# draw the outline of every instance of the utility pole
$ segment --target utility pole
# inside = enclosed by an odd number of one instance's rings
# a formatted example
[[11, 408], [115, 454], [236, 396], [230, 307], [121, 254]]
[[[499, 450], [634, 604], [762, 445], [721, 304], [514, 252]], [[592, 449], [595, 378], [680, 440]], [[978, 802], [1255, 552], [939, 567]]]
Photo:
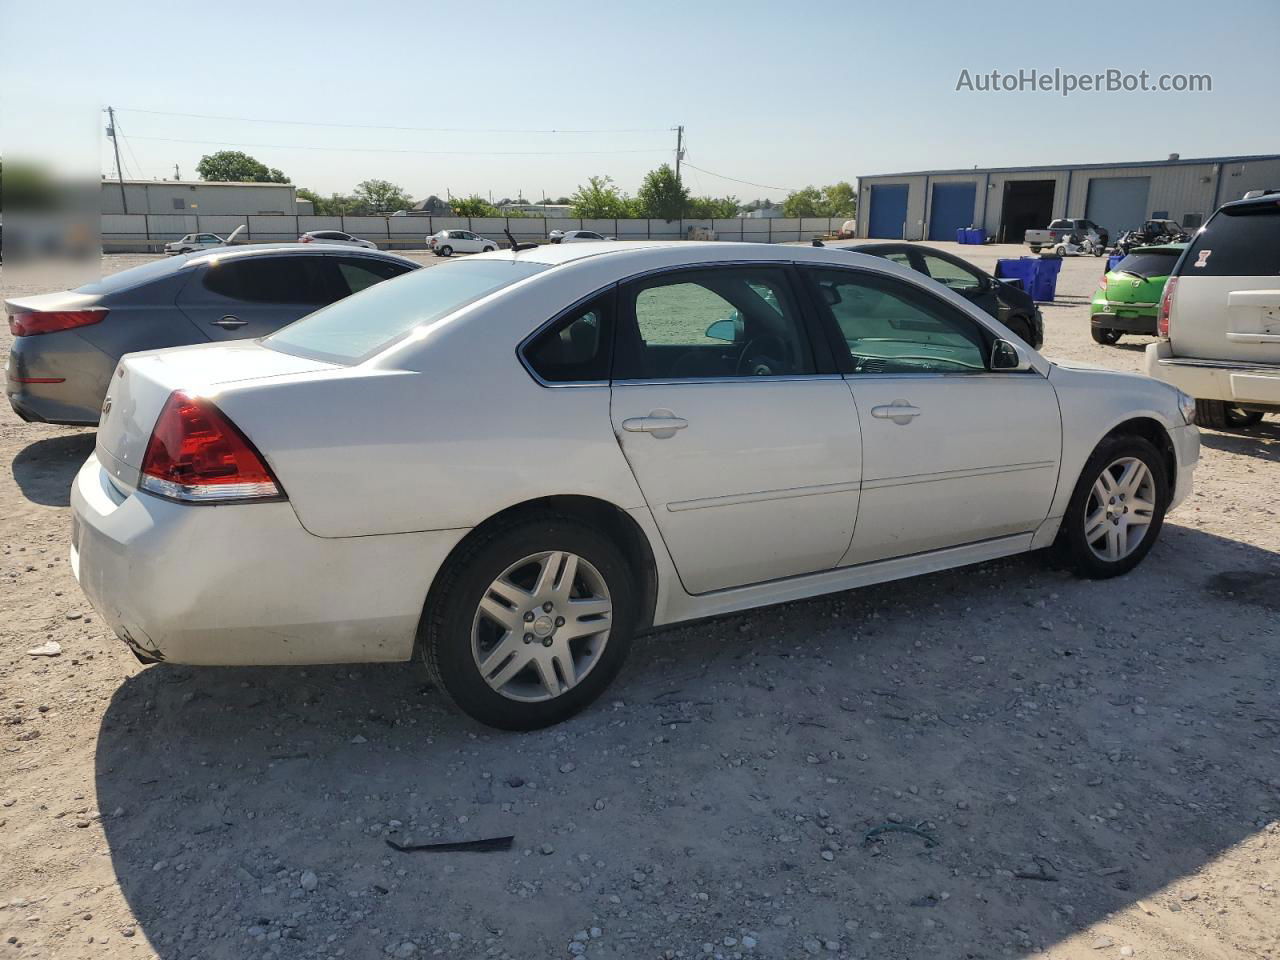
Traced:
[[180, 172], [178, 164], [175, 163], [174, 172], [175, 170], [175, 176], [174, 178], [176, 182], [181, 180]]
[[123, 213], [128, 214], [126, 194], [123, 180], [118, 141], [116, 133], [116, 126], [113, 106], [108, 106], [107, 111], [109, 118], [109, 124], [107, 128], [107, 132], [113, 143], [118, 182], [120, 191]]
[[678, 185], [681, 183], [680, 173], [681, 165], [681, 161], [684, 153], [682, 144], [684, 127], [680, 125], [676, 127], [677, 137], [677, 141], [675, 159], [675, 173]]

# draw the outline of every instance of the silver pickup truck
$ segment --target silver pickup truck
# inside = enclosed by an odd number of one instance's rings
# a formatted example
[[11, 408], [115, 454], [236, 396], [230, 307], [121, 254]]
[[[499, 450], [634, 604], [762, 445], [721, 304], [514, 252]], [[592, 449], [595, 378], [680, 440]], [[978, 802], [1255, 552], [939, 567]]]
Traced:
[[1081, 218], [1071, 219], [1054, 219], [1047, 229], [1033, 229], [1025, 231], [1024, 242], [1029, 245], [1032, 253], [1039, 253], [1044, 247], [1060, 254], [1084, 253], [1101, 256], [1109, 245], [1109, 231], [1090, 220]]

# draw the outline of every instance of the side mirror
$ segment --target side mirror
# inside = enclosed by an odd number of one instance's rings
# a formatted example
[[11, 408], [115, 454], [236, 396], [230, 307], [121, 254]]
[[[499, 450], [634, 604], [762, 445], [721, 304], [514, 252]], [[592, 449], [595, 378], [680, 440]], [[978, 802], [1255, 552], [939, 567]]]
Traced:
[[738, 324], [732, 319], [722, 319], [714, 322], [707, 328], [705, 334], [706, 338], [732, 343], [737, 341]]
[[1021, 372], [1031, 369], [1031, 363], [1017, 346], [1009, 340], [998, 339], [993, 343], [990, 358], [990, 367], [992, 371]]

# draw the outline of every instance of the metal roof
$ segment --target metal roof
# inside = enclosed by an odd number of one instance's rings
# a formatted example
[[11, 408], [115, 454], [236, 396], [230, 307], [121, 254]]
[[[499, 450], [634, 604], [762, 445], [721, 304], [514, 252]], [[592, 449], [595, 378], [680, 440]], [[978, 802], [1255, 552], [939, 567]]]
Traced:
[[[288, 183], [253, 181], [241, 181], [165, 180], [124, 178], [123, 182], [125, 185], [215, 187], [263, 187], [296, 188], [296, 184]], [[109, 186], [117, 186], [120, 181], [115, 177], [105, 177], [101, 178], [103, 184]]]
[[889, 177], [928, 176], [967, 174], [1008, 173], [1042, 171], [1077, 170], [1216, 164], [1280, 160], [1280, 154], [1266, 155], [1241, 155], [1195, 158], [1187, 158], [1107, 163], [1065, 164], [1049, 164], [1002, 167], [983, 167], [925, 170], [863, 175], [859, 175], [858, 180]]

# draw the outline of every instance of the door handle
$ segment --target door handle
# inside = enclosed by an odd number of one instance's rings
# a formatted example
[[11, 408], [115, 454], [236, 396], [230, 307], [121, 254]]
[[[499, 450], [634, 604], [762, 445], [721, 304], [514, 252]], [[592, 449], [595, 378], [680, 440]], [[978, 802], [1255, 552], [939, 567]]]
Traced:
[[658, 409], [650, 412], [648, 416], [643, 417], [629, 418], [622, 422], [622, 426], [625, 431], [648, 433], [657, 439], [666, 439], [674, 436], [677, 431], [688, 427], [688, 421], [673, 414], [670, 410]]
[[249, 322], [231, 315], [227, 315], [219, 319], [212, 322], [212, 323], [225, 329], [236, 329], [244, 326]]
[[898, 425], [908, 425], [912, 419], [921, 415], [922, 411], [905, 400], [899, 399], [888, 405], [881, 405], [873, 407], [871, 412], [874, 417], [882, 419], [889, 419]]

